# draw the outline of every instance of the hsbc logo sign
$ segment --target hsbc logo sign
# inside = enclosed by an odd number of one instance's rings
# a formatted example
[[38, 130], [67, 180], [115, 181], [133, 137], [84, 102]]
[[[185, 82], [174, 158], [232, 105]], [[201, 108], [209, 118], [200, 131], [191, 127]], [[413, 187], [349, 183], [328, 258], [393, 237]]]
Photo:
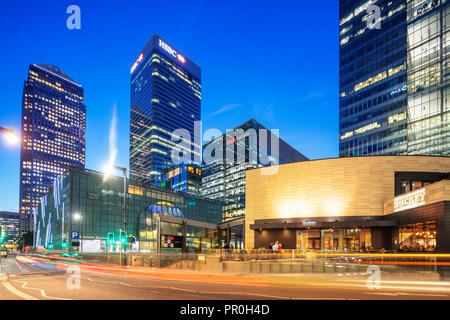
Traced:
[[[159, 46], [172, 56], [182, 63], [184, 64], [186, 62], [186, 58], [179, 53], [174, 49], [166, 43], [160, 39], [159, 40]], [[143, 53], [141, 53], [131, 68], [131, 74], [134, 72], [137, 67], [142, 61], [144, 57]]]
[[138, 58], [133, 65], [131, 69], [131, 73], [135, 72], [134, 71], [142, 60], [143, 60], [144, 55], [141, 53]]
[[181, 54], [177, 53], [177, 51], [171, 47], [166, 43], [160, 39], [159, 40], [159, 46], [175, 58], [177, 58], [181, 63], [185, 63], [186, 61], [186, 60]]

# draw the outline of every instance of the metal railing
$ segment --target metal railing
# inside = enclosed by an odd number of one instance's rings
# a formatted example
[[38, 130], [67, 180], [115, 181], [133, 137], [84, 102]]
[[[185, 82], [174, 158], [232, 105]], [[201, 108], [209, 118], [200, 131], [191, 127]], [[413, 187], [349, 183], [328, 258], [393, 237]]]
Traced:
[[299, 263], [328, 264], [326, 265], [337, 264], [351, 264], [364, 266], [373, 265], [379, 265], [388, 270], [395, 270], [402, 271], [406, 270], [417, 271], [435, 271], [442, 269], [450, 268], [450, 254], [420, 253], [400, 253], [393, 251], [379, 251], [351, 252], [325, 251], [305, 251], [294, 249], [282, 249], [277, 252], [267, 249], [254, 249], [250, 250], [232, 249], [206, 249], [201, 252], [206, 255], [207, 259], [213, 257], [218, 258], [220, 262], [233, 261], [239, 261], [244, 262], [249, 261], [286, 262], [290, 261]]
[[[408, 253], [386, 252], [382, 253], [366, 252], [345, 252], [327, 251], [309, 252], [293, 249], [284, 249], [276, 253], [268, 249], [241, 250], [237, 249], [204, 249], [200, 254], [194, 253], [128, 253], [127, 265], [136, 267], [169, 268], [184, 270], [192, 270], [218, 272], [269, 273], [331, 273], [364, 272], [371, 265], [378, 265], [382, 271], [395, 273], [396, 272], [440, 272], [450, 273], [450, 254]], [[65, 260], [90, 263], [121, 265], [119, 253], [83, 253], [76, 257], [67, 257], [51, 254], [35, 254], [40, 257], [58, 261]]]

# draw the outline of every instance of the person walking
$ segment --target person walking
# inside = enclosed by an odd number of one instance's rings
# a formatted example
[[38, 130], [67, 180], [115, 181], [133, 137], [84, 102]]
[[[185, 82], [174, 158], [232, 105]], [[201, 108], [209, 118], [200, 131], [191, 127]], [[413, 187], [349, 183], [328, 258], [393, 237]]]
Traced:
[[272, 248], [272, 252], [274, 253], [278, 253], [279, 245], [278, 246], [278, 241], [276, 241], [273, 246]]

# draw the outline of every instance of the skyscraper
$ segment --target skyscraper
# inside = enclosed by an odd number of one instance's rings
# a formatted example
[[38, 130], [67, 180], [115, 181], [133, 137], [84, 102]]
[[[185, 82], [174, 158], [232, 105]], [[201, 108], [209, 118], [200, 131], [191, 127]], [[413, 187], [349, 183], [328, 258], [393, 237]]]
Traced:
[[[371, 155], [389, 155], [402, 154], [406, 152], [407, 128], [406, 110], [407, 106], [406, 93], [407, 89], [406, 50], [406, 0], [340, 0], [340, 11], [339, 15], [340, 35], [339, 54], [340, 58], [339, 141], [339, 153], [341, 157]], [[378, 7], [380, 15], [379, 24], [373, 23], [372, 14]]]
[[[307, 161], [306, 157], [277, 136], [255, 120], [251, 119], [232, 130], [208, 142], [203, 145], [203, 153], [204, 159], [202, 177], [202, 195], [205, 197], [218, 200], [225, 202], [223, 216], [224, 220], [226, 220], [243, 217], [245, 213], [245, 184], [246, 170], [272, 165], [294, 162]], [[209, 161], [208, 157], [212, 154], [217, 158], [213, 161]], [[238, 133], [240, 130], [242, 134]]]
[[[177, 164], [172, 161], [172, 155], [182, 151], [190, 152], [190, 161], [185, 160], [182, 162], [201, 162], [200, 137], [196, 137], [200, 130], [195, 130], [195, 121], [200, 121], [201, 111], [201, 69], [158, 35], [154, 35], [141, 52], [131, 68], [130, 117], [130, 179], [157, 184], [161, 183], [161, 173], [166, 169]], [[184, 130], [182, 143], [172, 138], [172, 133], [178, 129]]]
[[16, 212], [12, 212], [0, 211], [0, 245], [5, 244], [16, 244], [19, 239], [19, 214]]
[[446, 156], [450, 155], [450, 43], [450, 2], [437, 0], [417, 1], [407, 0], [408, 66], [407, 70], [408, 78], [408, 103], [407, 116], [408, 120], [407, 137], [407, 154], [442, 155]]
[[196, 195], [201, 195], [202, 171], [202, 167], [199, 165], [190, 164], [188, 165], [183, 163], [173, 168], [171, 168], [163, 172], [162, 176], [161, 187], [169, 189], [188, 193]]
[[51, 65], [32, 64], [29, 68], [28, 77], [24, 84], [22, 107], [22, 121], [21, 134], [22, 138], [20, 172], [20, 233], [32, 230], [31, 218], [33, 211], [40, 203], [40, 198], [47, 192], [47, 188], [53, 185], [55, 178], [64, 172], [69, 166], [84, 167], [85, 163], [85, 141], [86, 119], [86, 108], [83, 101], [84, 91], [82, 87], [63, 72], [58, 67]]
[[[442, 0], [359, 0], [340, 0], [340, 156], [381, 155], [401, 154], [410, 155], [434, 155], [445, 156], [450, 155], [450, 100], [450, 85], [449, 49], [450, 2]], [[380, 13], [379, 28], [370, 23], [378, 8]]]

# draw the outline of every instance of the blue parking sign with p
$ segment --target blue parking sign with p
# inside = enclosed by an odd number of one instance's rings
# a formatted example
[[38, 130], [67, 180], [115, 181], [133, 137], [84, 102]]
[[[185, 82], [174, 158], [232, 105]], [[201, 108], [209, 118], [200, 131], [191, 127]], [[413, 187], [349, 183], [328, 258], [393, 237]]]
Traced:
[[79, 239], [79, 232], [76, 231], [72, 231], [71, 235], [72, 233], [72, 239]]

